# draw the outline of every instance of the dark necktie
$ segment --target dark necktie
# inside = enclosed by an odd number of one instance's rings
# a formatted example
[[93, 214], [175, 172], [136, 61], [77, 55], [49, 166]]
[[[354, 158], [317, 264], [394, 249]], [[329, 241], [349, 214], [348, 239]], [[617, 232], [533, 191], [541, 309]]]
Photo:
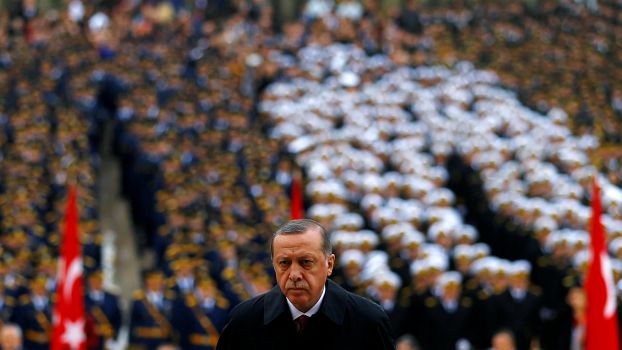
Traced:
[[297, 329], [298, 335], [302, 335], [305, 331], [305, 330], [308, 326], [309, 321], [310, 317], [305, 315], [301, 315], [295, 320], [297, 325]]

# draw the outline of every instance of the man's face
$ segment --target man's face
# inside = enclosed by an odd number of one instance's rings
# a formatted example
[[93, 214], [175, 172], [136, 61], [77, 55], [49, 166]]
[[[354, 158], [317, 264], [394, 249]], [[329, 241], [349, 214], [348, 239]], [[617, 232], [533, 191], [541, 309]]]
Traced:
[[215, 298], [216, 294], [216, 288], [212, 285], [203, 285], [198, 288], [198, 291], [203, 299], [214, 298]]
[[460, 293], [461, 289], [459, 284], [454, 282], [451, 282], [444, 287], [443, 292], [443, 299], [448, 301], [452, 301], [456, 300], [460, 297]]
[[326, 280], [332, 273], [335, 257], [332, 253], [328, 258], [323, 254], [321, 233], [315, 228], [304, 233], [282, 234], [275, 237], [273, 244], [273, 264], [280, 289], [292, 304], [300, 311], [306, 312], [319, 300]]
[[149, 291], [155, 292], [159, 292], [163, 289], [164, 283], [164, 281], [162, 277], [158, 276], [149, 276], [146, 280], [146, 289]]
[[378, 294], [378, 298], [382, 301], [390, 300], [392, 301], [396, 299], [397, 294], [397, 290], [394, 286], [388, 285], [381, 285], [377, 287]]
[[97, 276], [91, 276], [88, 280], [89, 285], [89, 289], [90, 289], [94, 291], [101, 291], [103, 288], [103, 280], [101, 277]]
[[0, 345], [3, 349], [11, 350], [18, 349], [21, 345], [21, 340], [18, 335], [17, 332], [11, 329], [8, 329], [1, 332]]
[[493, 349], [496, 350], [514, 350], [515, 348], [512, 339], [508, 334], [502, 333], [494, 336], [492, 340]]

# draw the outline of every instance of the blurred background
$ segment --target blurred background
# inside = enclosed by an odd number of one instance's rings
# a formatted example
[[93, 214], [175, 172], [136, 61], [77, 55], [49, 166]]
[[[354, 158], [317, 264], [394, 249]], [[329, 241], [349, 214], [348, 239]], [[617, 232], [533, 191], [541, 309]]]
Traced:
[[272, 288], [274, 279], [267, 243], [277, 227], [302, 210], [329, 230], [338, 260], [333, 280], [350, 290], [376, 301], [389, 313], [401, 349], [583, 349], [585, 328], [584, 280], [588, 259], [593, 178], [602, 187], [603, 223], [618, 299], [622, 292], [622, 111], [622, 2], [610, 0], [479, 1], [283, 0], [1, 0], [0, 11], [0, 325], [20, 329], [25, 349], [48, 349], [57, 284], [58, 263], [68, 185], [77, 186], [83, 260], [88, 349], [213, 349], [232, 306]]

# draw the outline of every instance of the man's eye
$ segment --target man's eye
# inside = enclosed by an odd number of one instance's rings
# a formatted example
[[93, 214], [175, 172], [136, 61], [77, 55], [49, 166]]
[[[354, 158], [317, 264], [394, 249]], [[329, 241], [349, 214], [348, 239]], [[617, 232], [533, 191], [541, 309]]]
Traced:
[[312, 264], [312, 260], [306, 259], [304, 260], [302, 260], [301, 263], [303, 266], [311, 266]]
[[289, 265], [289, 261], [279, 261], [278, 264], [279, 266], [284, 267], [288, 266]]

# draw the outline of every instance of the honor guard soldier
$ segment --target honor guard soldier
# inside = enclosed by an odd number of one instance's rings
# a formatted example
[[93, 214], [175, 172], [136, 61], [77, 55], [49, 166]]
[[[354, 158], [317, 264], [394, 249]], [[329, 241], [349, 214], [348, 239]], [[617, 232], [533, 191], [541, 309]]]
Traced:
[[495, 296], [494, 300], [496, 313], [495, 318], [496, 325], [511, 330], [515, 337], [516, 345], [516, 349], [530, 349], [534, 347], [541, 331], [540, 310], [541, 301], [540, 298], [540, 291], [534, 287], [530, 286], [529, 277], [531, 266], [526, 260], [521, 260], [511, 263], [509, 284], [509, 288], [505, 291]]
[[105, 343], [114, 342], [118, 335], [122, 318], [120, 309], [118, 296], [109, 292], [104, 290], [103, 283], [103, 278], [101, 270], [96, 270], [88, 276], [88, 287], [85, 299], [86, 310], [94, 321], [95, 325], [95, 332], [98, 337], [98, 344], [92, 350], [101, 350], [105, 349]]
[[173, 313], [173, 323], [179, 333], [180, 339], [180, 344], [183, 349], [194, 350], [211, 350], [215, 349], [220, 333], [226, 322], [230, 306], [229, 301], [218, 291], [216, 283], [211, 279], [205, 278], [198, 281], [197, 287], [193, 293], [186, 294], [184, 297], [179, 298]]
[[453, 271], [443, 273], [438, 279], [435, 288], [434, 297], [429, 297], [424, 301], [426, 318], [427, 335], [423, 340], [426, 348], [435, 349], [456, 349], [458, 342], [464, 342], [469, 334], [471, 312], [472, 302], [470, 298], [461, 296], [461, 289], [462, 277], [458, 272]]
[[[5, 268], [3, 273], [0, 276], [1, 279], [0, 282], [4, 286], [5, 294], [13, 297], [17, 301], [20, 296], [28, 293], [28, 288], [27, 281], [19, 270], [18, 265], [15, 258], [8, 253], [4, 253], [3, 257], [6, 261], [0, 262], [0, 265], [4, 264]], [[0, 253], [2, 253], [1, 249]]]
[[4, 324], [9, 323], [12, 317], [14, 306], [15, 308], [15, 302], [14, 298], [5, 294], [4, 284], [0, 283], [0, 330]]
[[130, 326], [130, 344], [133, 346], [141, 346], [146, 350], [155, 350], [159, 345], [171, 341], [173, 337], [173, 328], [171, 324], [171, 317], [175, 296], [172, 291], [165, 292], [164, 274], [158, 270], [152, 270], [147, 273], [145, 280], [145, 290], [135, 292], [132, 303]]
[[343, 288], [351, 292], [364, 292], [363, 282], [361, 278], [361, 274], [365, 259], [365, 255], [360, 250], [354, 249], [350, 249], [343, 252], [340, 257], [340, 267], [336, 270], [335, 275], [332, 279]]
[[181, 257], [171, 263], [171, 267], [173, 271], [174, 276], [168, 280], [168, 287], [178, 296], [182, 296], [189, 293], [192, 293], [195, 288], [195, 278], [193, 268], [193, 261], [186, 257]]
[[404, 325], [406, 314], [408, 311], [408, 300], [400, 300], [398, 293], [401, 287], [402, 282], [398, 274], [391, 271], [384, 271], [377, 275], [374, 279], [372, 287], [373, 291], [373, 299], [382, 307], [389, 317], [394, 331], [397, 336], [406, 333]]
[[31, 281], [30, 288], [30, 293], [20, 296], [19, 303], [14, 312], [14, 316], [15, 323], [19, 324], [23, 331], [24, 335], [24, 348], [31, 350], [47, 350], [50, 346], [51, 324], [52, 307], [46, 287], [47, 281], [45, 277], [41, 276], [37, 276]]

